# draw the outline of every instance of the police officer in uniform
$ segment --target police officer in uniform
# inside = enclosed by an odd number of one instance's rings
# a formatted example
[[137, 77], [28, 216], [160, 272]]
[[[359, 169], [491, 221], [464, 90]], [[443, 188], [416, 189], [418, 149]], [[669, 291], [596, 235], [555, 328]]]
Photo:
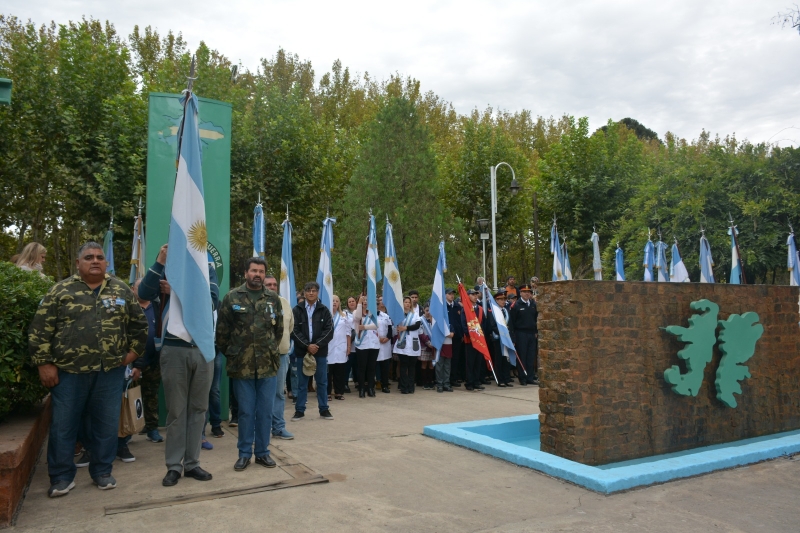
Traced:
[[[466, 375], [465, 388], [469, 391], [480, 391], [485, 389], [482, 383], [480, 366], [486, 364], [483, 356], [480, 351], [476, 350], [473, 346], [469, 336], [469, 328], [466, 319], [466, 315], [462, 311], [461, 318], [461, 324], [464, 335], [466, 367]], [[479, 291], [474, 289], [469, 289], [467, 293], [480, 328], [483, 335], [488, 331], [487, 322], [487, 318], [483, 311], [482, 306], [478, 304], [478, 299]]]
[[464, 336], [466, 333], [462, 328], [462, 320], [463, 308], [461, 304], [455, 301], [455, 290], [452, 288], [446, 288], [446, 301], [448, 317], [452, 335], [452, 345], [451, 378], [450, 380], [451, 386], [460, 387], [465, 378]]
[[101, 245], [95, 242], [87, 242], [80, 248], [76, 262], [78, 273], [54, 285], [43, 298], [29, 328], [29, 348], [32, 361], [38, 368], [41, 383], [50, 390], [52, 410], [48, 442], [47, 463], [51, 485], [47, 495], [54, 497], [66, 495], [75, 486], [74, 479], [76, 471], [73, 455], [78, 433], [84, 416], [88, 417], [91, 430], [85, 445], [91, 451], [89, 472], [94, 484], [101, 490], [115, 489], [116, 481], [112, 475], [112, 464], [117, 454], [118, 441], [117, 437], [126, 365], [131, 363], [144, 352], [148, 334], [148, 322], [131, 289], [125, 283], [106, 273], [107, 263]]
[[[496, 318], [491, 307], [487, 309], [490, 318], [489, 323], [491, 330], [489, 337], [491, 342], [489, 344], [498, 385], [500, 387], [513, 387], [512, 379], [510, 373], [510, 360], [504, 356]], [[493, 296], [500, 309], [503, 314], [503, 319], [507, 326], [509, 321], [509, 313], [505, 306], [506, 302], [507, 293], [505, 289], [501, 288]]]
[[520, 296], [511, 309], [509, 315], [509, 328], [517, 350], [517, 355], [525, 370], [519, 367], [517, 369], [521, 385], [538, 384], [538, 329], [537, 325], [538, 311], [532, 296], [532, 290], [530, 285], [522, 285], [519, 289]]
[[273, 405], [276, 397], [277, 375], [281, 360], [279, 347], [284, 331], [283, 306], [277, 293], [265, 287], [266, 263], [261, 257], [254, 257], [246, 260], [245, 283], [225, 296], [220, 307], [216, 332], [216, 344], [227, 359], [227, 372], [232, 381], [238, 403], [238, 457], [233, 470], [242, 471], [248, 467], [254, 453], [256, 464], [269, 468], [277, 466], [268, 451], [272, 424]]

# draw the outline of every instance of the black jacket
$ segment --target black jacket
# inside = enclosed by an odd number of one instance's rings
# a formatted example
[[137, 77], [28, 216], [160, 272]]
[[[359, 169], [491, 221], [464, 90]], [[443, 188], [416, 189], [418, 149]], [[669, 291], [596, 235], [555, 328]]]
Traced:
[[463, 306], [457, 302], [453, 302], [452, 306], [446, 302], [450, 329], [450, 330], [454, 335], [453, 339], [462, 339], [465, 332], [462, 327], [461, 317], [463, 313]]
[[332, 316], [330, 310], [318, 300], [312, 318], [312, 326], [313, 338], [309, 340], [308, 315], [306, 309], [306, 303], [299, 303], [293, 308], [294, 326], [291, 337], [294, 342], [294, 357], [303, 357], [307, 352], [308, 345], [315, 344], [319, 346], [319, 349], [315, 355], [317, 357], [327, 356], [328, 352], [328, 345], [333, 337], [333, 333]]
[[514, 333], [521, 332], [538, 333], [538, 327], [537, 323], [538, 317], [538, 312], [536, 302], [531, 298], [529, 307], [525, 305], [522, 299], [518, 299], [509, 311], [509, 330]]

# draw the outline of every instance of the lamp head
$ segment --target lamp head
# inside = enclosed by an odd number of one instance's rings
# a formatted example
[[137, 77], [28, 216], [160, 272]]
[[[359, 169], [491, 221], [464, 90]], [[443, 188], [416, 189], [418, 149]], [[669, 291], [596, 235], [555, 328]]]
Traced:
[[516, 179], [517, 178], [513, 178], [511, 183], [510, 186], [510, 191], [512, 195], [516, 195], [519, 191], [521, 187]]

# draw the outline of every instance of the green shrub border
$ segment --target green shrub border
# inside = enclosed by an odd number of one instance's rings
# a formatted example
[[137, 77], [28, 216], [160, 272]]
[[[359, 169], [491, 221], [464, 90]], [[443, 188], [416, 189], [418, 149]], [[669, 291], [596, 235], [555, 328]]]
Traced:
[[30, 323], [42, 298], [53, 284], [52, 278], [43, 278], [36, 272], [22, 271], [9, 262], [0, 262], [0, 422], [9, 415], [28, 411], [49, 392], [39, 382], [38, 370], [31, 362], [28, 349], [28, 331]]

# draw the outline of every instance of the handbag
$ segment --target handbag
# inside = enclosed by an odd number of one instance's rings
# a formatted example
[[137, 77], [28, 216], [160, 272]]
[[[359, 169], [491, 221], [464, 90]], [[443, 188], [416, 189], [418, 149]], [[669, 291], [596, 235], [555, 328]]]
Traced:
[[143, 405], [140, 386], [131, 387], [131, 381], [128, 381], [127, 387], [122, 394], [122, 402], [119, 419], [118, 434], [119, 437], [125, 437], [139, 433], [145, 426], [145, 422], [143, 410]]

